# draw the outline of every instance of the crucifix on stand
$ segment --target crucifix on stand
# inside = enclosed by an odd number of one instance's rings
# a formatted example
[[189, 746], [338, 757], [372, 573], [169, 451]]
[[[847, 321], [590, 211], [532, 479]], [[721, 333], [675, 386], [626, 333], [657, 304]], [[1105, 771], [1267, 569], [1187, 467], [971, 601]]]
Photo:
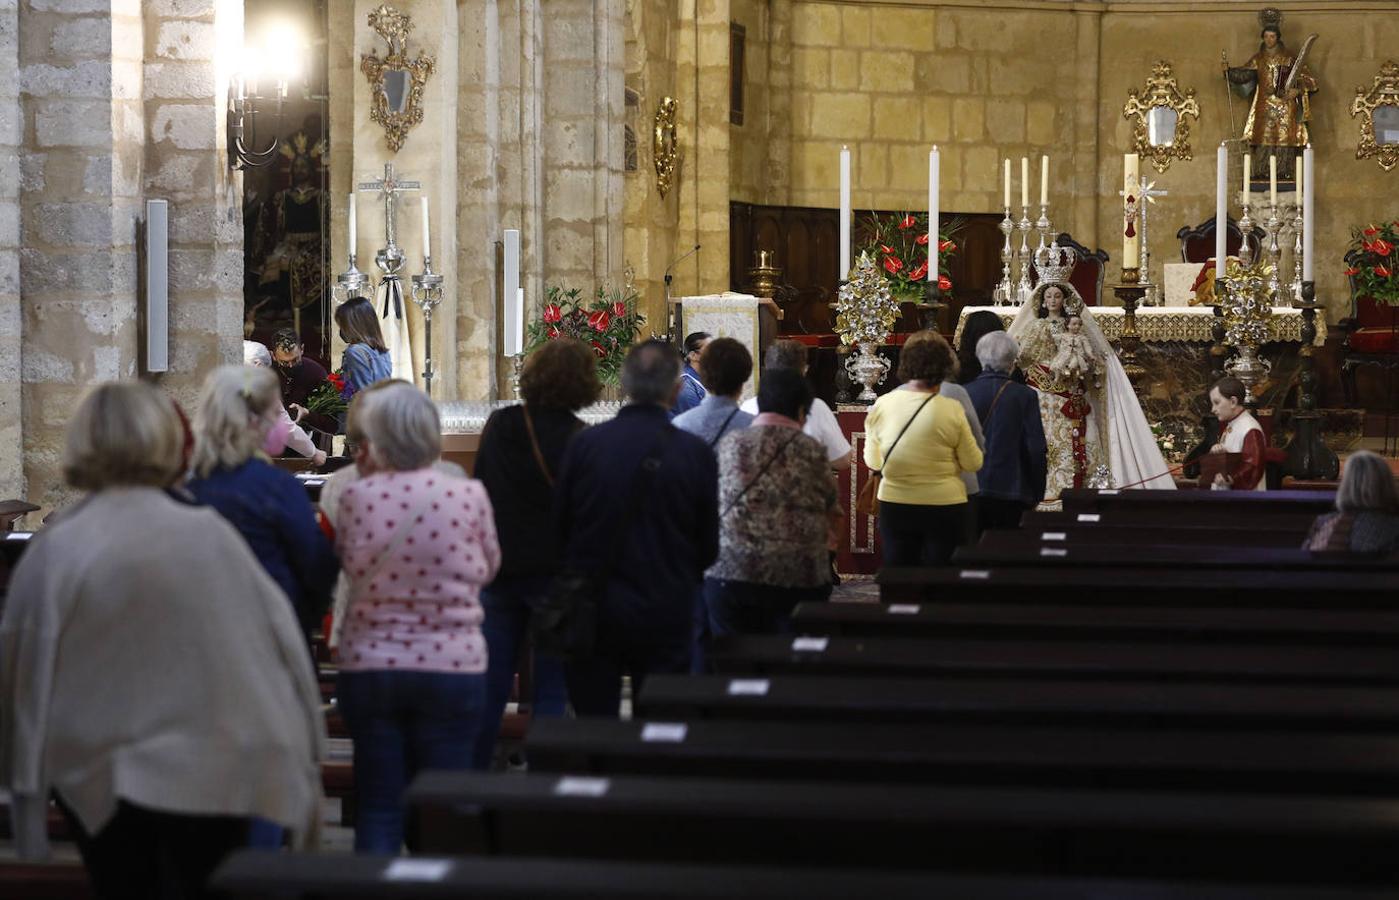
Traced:
[[[1138, 199], [1138, 233], [1140, 237], [1140, 250], [1139, 265], [1141, 283], [1147, 287], [1145, 305], [1157, 305], [1159, 290], [1151, 280], [1149, 261], [1150, 255], [1148, 237], [1148, 222], [1147, 205], [1156, 203], [1156, 198], [1167, 196], [1169, 191], [1162, 189], [1155, 189], [1155, 182], [1150, 182], [1145, 176], [1141, 176], [1139, 182]], [[1128, 266], [1130, 261], [1123, 259], [1123, 266]], [[1119, 196], [1125, 197], [1125, 191], [1119, 191]]]
[[383, 196], [386, 234], [386, 244], [375, 253], [375, 262], [383, 273], [379, 288], [382, 293], [380, 316], [384, 340], [392, 355], [393, 363], [393, 377], [414, 381], [412, 357], [408, 326], [404, 311], [404, 290], [399, 272], [405, 260], [404, 251], [396, 244], [396, 199], [398, 194], [421, 189], [421, 182], [401, 180], [395, 175], [393, 163], [385, 163], [382, 180], [358, 183], [357, 190], [378, 192]]

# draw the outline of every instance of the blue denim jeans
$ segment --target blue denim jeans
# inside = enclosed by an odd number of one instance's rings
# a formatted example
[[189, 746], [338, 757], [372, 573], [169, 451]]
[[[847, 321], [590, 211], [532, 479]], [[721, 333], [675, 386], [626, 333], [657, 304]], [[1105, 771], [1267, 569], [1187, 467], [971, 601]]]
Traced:
[[399, 854], [404, 836], [403, 796], [406, 786], [419, 771], [431, 769], [470, 769], [484, 701], [485, 675], [405, 671], [341, 671], [337, 687], [337, 701], [354, 745], [354, 772], [357, 809], [355, 845], [356, 852]]
[[[489, 768], [514, 679], [521, 649], [526, 643], [534, 605], [552, 581], [548, 576], [499, 578], [480, 593], [485, 616], [481, 629], [487, 643], [488, 659], [483, 717], [473, 756], [474, 768]], [[533, 693], [531, 711], [535, 717], [560, 717], [567, 713], [568, 694], [562, 662], [557, 658], [535, 654], [533, 664]]]

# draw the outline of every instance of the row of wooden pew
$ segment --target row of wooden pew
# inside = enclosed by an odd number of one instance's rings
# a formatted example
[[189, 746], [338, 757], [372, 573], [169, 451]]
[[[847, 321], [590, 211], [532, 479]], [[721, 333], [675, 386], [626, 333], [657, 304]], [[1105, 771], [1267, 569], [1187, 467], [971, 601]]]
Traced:
[[794, 615], [794, 635], [729, 637], [716, 643], [712, 676], [653, 676], [639, 692], [632, 721], [539, 720], [526, 735], [530, 774], [426, 773], [411, 786], [408, 801], [419, 841], [417, 856], [395, 859], [240, 854], [223, 869], [218, 884], [237, 897], [619, 896], [692, 897], [797, 895], [980, 898], [1273, 898], [1386, 896], [1399, 886], [1399, 609], [1394, 609], [1394, 561], [1315, 557], [1299, 549], [1314, 516], [1331, 508], [1330, 496], [1073, 492], [1060, 512], [1028, 514], [1019, 532], [990, 533], [946, 570], [887, 570], [881, 577], [881, 604], [804, 604]]

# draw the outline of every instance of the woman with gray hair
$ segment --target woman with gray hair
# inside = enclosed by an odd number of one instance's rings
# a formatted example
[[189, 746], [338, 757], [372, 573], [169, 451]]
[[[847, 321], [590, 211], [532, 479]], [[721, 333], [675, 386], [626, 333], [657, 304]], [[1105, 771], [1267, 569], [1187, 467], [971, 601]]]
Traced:
[[1385, 459], [1374, 452], [1361, 450], [1351, 455], [1346, 461], [1341, 481], [1336, 494], [1336, 512], [1322, 515], [1315, 521], [1303, 549], [1360, 554], [1393, 554], [1399, 547], [1399, 494], [1396, 490], [1393, 472]]
[[[287, 432], [285, 448], [311, 460], [313, 466], [323, 466], [327, 457], [325, 452], [317, 448], [309, 435], [300, 426], [293, 422], [284, 405], [278, 418], [277, 429]], [[273, 364], [271, 355], [266, 346], [258, 342], [245, 340], [243, 344], [244, 352], [244, 364], [252, 367], [271, 370]]]
[[1013, 380], [1012, 375], [1019, 352], [1017, 341], [1004, 331], [992, 331], [979, 338], [975, 350], [982, 372], [965, 387], [980, 420], [985, 440], [984, 464], [977, 474], [979, 492], [975, 495], [977, 534], [989, 528], [1018, 528], [1022, 513], [1036, 505], [1046, 492], [1047, 448], [1036, 390]]
[[440, 424], [437, 409], [425, 393], [404, 381], [377, 388], [356, 411], [356, 427], [363, 432], [354, 463], [362, 477], [346, 486], [339, 498], [337, 544], [348, 578], [350, 594], [341, 639], [337, 701], [354, 743], [354, 775], [358, 800], [355, 844], [357, 851], [397, 854], [404, 839], [402, 791], [419, 770], [470, 768], [484, 704], [487, 656], [479, 591], [498, 572], [500, 553], [491, 503], [481, 482], [445, 474], [434, 467], [440, 453]]

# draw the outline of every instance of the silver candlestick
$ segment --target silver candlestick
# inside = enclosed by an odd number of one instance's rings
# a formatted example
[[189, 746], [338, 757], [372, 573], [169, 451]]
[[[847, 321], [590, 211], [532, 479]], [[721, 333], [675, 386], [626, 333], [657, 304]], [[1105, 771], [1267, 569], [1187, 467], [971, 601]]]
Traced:
[[1053, 242], [1053, 238], [1050, 233], [1051, 225], [1047, 213], [1047, 205], [1041, 204], [1039, 219], [1035, 222], [1035, 227], [1039, 234], [1038, 244], [1035, 258], [1039, 258], [1047, 249], [1047, 245]]
[[996, 305], [1011, 305], [1013, 301], [1013, 290], [1011, 278], [1011, 270], [1014, 254], [1011, 238], [1015, 226], [1008, 205], [1005, 209], [1005, 216], [998, 226], [1005, 238], [1001, 252], [1002, 268], [1002, 277], [994, 292], [994, 301]]
[[335, 283], [332, 287], [332, 297], [337, 306], [351, 299], [362, 296], [367, 283], [367, 275], [356, 268], [356, 255], [353, 251], [348, 254], [348, 266], [347, 270], [337, 275]]
[[423, 272], [412, 276], [411, 298], [421, 309], [423, 315], [425, 328], [425, 365], [423, 373], [424, 389], [430, 396], [433, 375], [432, 360], [432, 317], [434, 308], [442, 301], [444, 277], [433, 271], [430, 256], [425, 256]]
[[1267, 252], [1268, 258], [1271, 264], [1272, 271], [1267, 283], [1268, 294], [1271, 302], [1277, 306], [1280, 292], [1280, 275], [1281, 247], [1279, 239], [1282, 223], [1277, 205], [1270, 205], [1268, 217], [1263, 226], [1268, 239]]
[[1292, 206], [1293, 217], [1291, 224], [1294, 236], [1293, 255], [1293, 277], [1291, 285], [1291, 292], [1295, 303], [1303, 303], [1303, 284], [1302, 280], [1303, 260], [1303, 236], [1304, 226], [1302, 212], [1300, 205]]
[[1022, 216], [1016, 227], [1021, 235], [1021, 244], [1019, 250], [1018, 276], [1015, 293], [1017, 306], [1022, 305], [1028, 301], [1032, 292], [1032, 287], [1030, 277], [1030, 251], [1028, 241], [1028, 236], [1033, 226], [1028, 214], [1028, 205], [1022, 208]]

